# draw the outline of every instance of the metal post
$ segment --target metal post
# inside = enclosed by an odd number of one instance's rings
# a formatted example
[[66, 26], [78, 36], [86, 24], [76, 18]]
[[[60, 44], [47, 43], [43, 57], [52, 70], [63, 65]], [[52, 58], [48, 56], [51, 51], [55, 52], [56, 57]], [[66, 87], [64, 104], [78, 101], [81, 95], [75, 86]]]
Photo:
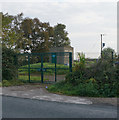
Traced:
[[41, 54], [41, 81], [43, 84], [43, 54]]
[[16, 67], [17, 71], [17, 75], [16, 76], [18, 80], [18, 56], [16, 54], [14, 57], [15, 62], [14, 60], [15, 63], [14, 63]]
[[57, 54], [55, 52], [55, 83], [57, 80], [57, 73], [56, 69], [57, 59]]
[[69, 56], [69, 69], [71, 73], [72, 71], [72, 53], [70, 51]]
[[103, 58], [102, 51], [103, 46], [102, 45], [102, 36], [106, 35], [105, 34], [101, 34], [101, 58]]
[[113, 50], [112, 53], [112, 66], [113, 66], [114, 54]]
[[102, 33], [101, 35], [101, 59], [102, 57]]
[[30, 79], [30, 55], [28, 55], [28, 71], [29, 83], [31, 82]]
[[17, 55], [15, 55], [14, 58], [14, 64], [17, 65]]

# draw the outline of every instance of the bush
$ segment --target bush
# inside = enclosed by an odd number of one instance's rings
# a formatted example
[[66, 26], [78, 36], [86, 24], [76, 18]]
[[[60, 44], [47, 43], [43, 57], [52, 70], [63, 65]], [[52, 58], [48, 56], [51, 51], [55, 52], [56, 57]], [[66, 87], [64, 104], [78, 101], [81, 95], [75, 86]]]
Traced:
[[22, 85], [25, 84], [21, 81], [16, 80], [12, 80], [8, 81], [9, 80], [3, 80], [2, 83], [3, 88], [4, 87], [15, 86], [19, 85], [17, 86]]
[[86, 70], [85, 65], [85, 54], [83, 53], [78, 53], [79, 61], [77, 61], [74, 65], [73, 72], [72, 73], [68, 73], [66, 76], [66, 80], [64, 80], [68, 83], [73, 84], [71, 85], [76, 85], [80, 83], [84, 82], [85, 78], [84, 76], [85, 72], [85, 68]]
[[15, 64], [15, 59], [14, 58], [16, 53], [12, 50], [5, 47], [3, 47], [2, 52], [2, 80], [11, 80], [16, 78], [17, 72], [17, 66]]
[[2, 87], [2, 82], [0, 82], [0, 87]]
[[115, 78], [118, 76], [117, 70], [118, 71], [117, 67], [113, 66], [112, 65], [111, 63], [104, 61], [104, 62], [97, 64], [95, 69], [92, 70], [92, 74], [93, 74], [95, 79], [96, 79], [98, 83], [102, 83], [103, 84], [108, 83], [112, 84], [112, 83], [117, 81], [119, 79]]
[[59, 83], [61, 84], [56, 83], [58, 84], [53, 85], [52, 90], [55, 91], [56, 91], [69, 95], [86, 96], [93, 97], [97, 96], [98, 97], [117, 97], [119, 94], [119, 82], [118, 84], [119, 76], [119, 65], [115, 65], [113, 62], [111, 55], [112, 54], [108, 54], [108, 52], [106, 52], [110, 50], [111, 49], [105, 49], [104, 53], [108, 56], [103, 56], [103, 59], [99, 59], [97, 63], [95, 63], [89, 67], [85, 67], [85, 59], [83, 59], [83, 62], [80, 62], [76, 64], [75, 65], [74, 71], [72, 73], [68, 73], [66, 76], [65, 80], [63, 84]]
[[117, 94], [118, 86], [115, 82], [113, 86], [113, 84], [111, 85], [109, 84], [105, 84], [101, 85], [100, 89], [99, 90], [99, 94], [104, 97], [117, 97], [118, 95]]
[[6, 87], [11, 86], [11, 83], [7, 80], [3, 80], [2, 83], [3, 86]]
[[117, 91], [119, 84], [117, 81], [119, 80], [119, 71], [118, 66], [113, 65], [111, 61], [107, 60], [109, 61], [105, 60], [99, 60], [99, 62], [92, 67], [91, 66], [88, 70], [87, 68], [86, 77], [89, 78], [93, 77], [96, 81], [96, 82], [98, 85], [98, 90], [100, 95], [104, 97], [116, 97], [118, 95]]
[[80, 83], [75, 89], [75, 95], [84, 96], [92, 97], [96, 96], [100, 96], [98, 95], [98, 91], [96, 87], [97, 87], [97, 85], [92, 83], [93, 82], [88, 82], [90, 83], [87, 83], [83, 84], [85, 83]]
[[107, 61], [110, 60], [108, 61], [112, 60], [112, 56], [115, 57], [115, 52], [112, 48], [108, 47], [109, 48], [104, 48], [102, 52], [102, 59]]
[[99, 96], [98, 93], [98, 91], [96, 87], [97, 87], [97, 85], [91, 82], [87, 83], [83, 84], [85, 83], [81, 83], [75, 86], [73, 86], [73, 85], [69, 83], [65, 83], [65, 81], [63, 81], [58, 83], [57, 83], [53, 85], [49, 86], [48, 90], [51, 92], [60, 93], [67, 94], [68, 95], [83, 96], [89, 96], [90, 97]]
[[57, 83], [52, 85], [47, 88], [50, 92], [60, 92], [61, 94], [61, 92], [65, 87], [66, 84], [65, 81], [61, 81]]
[[[65, 82], [68, 83], [73, 84], [71, 85], [76, 85], [80, 83], [84, 83], [85, 82], [85, 78], [83, 77], [84, 73], [83, 71], [79, 72], [81, 71], [76, 71], [78, 72], [75, 71], [67, 74], [66, 74], [65, 78]], [[81, 72], [82, 72], [82, 73], [81, 74]]]

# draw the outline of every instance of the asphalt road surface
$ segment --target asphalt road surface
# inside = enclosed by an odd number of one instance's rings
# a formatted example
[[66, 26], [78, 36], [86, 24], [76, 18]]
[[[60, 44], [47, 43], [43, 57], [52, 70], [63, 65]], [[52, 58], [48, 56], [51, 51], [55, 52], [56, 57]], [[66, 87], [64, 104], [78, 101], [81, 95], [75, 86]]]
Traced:
[[2, 99], [3, 103], [2, 106], [3, 118], [117, 118], [117, 109], [115, 106], [103, 105], [83, 105], [77, 104], [65, 103], [53, 102], [41, 100], [37, 100], [27, 99], [20, 98], [10, 97], [3, 96]]

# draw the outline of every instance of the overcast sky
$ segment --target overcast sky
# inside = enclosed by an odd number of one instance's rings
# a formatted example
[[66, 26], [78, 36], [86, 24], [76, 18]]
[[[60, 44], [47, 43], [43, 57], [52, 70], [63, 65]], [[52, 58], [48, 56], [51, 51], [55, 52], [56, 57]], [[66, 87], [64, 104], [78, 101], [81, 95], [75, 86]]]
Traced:
[[75, 53], [78, 52], [84, 52], [88, 58], [89, 57], [95, 56], [95, 57], [99, 56], [100, 52], [100, 34], [104, 32], [105, 36], [103, 36], [103, 42], [107, 45], [104, 47], [110, 47], [116, 50], [117, 52], [117, 3], [110, 0], [103, 0], [103, 2], [93, 2], [94, 0], [89, 1], [91, 2], [81, 2], [80, 0], [76, 2], [64, 0], [53, 0], [48, 2], [46, 1], [42, 2], [38, 2], [37, 0], [34, 1], [30, 0], [32, 2], [25, 2], [25, 0], [20, 2], [16, 2], [12, 1], [13, 2], [8, 2], [4, 0], [5, 1], [0, 3], [0, 11], [4, 12], [5, 13], [7, 12], [12, 15], [15, 15], [19, 13], [23, 12], [25, 17], [29, 17], [33, 18], [37, 17], [40, 21], [45, 22], [49, 22], [52, 27], [58, 23], [61, 23], [66, 25], [66, 30], [68, 31], [69, 35], [68, 35], [71, 41], [71, 46], [74, 47]]

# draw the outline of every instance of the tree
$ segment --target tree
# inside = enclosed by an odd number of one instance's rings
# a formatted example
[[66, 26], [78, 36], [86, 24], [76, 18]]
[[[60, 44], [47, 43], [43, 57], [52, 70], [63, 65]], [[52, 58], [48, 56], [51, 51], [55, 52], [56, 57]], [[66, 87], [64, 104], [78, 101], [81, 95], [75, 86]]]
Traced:
[[31, 18], [26, 18], [22, 23], [22, 29], [24, 33], [24, 37], [25, 37], [31, 41], [31, 44], [29, 46], [28, 45], [26, 49], [31, 51], [31, 53], [36, 52], [44, 52], [48, 51], [51, 43], [51, 41], [53, 34], [53, 28], [48, 24], [50, 23], [44, 23], [40, 22], [38, 18], [30, 19]]
[[21, 29], [21, 23], [23, 19], [23, 13], [21, 13], [15, 16], [9, 15], [8, 13], [4, 14], [2, 12], [2, 45], [7, 47], [8, 48], [13, 49], [18, 52], [22, 52], [20, 51], [24, 49], [24, 44], [30, 44], [28, 40], [29, 39], [27, 39], [22, 35], [24, 34], [22, 30]]
[[[38, 18], [30, 19], [32, 18], [25, 18], [22, 23], [22, 29], [24, 33], [24, 37], [26, 37], [31, 43], [31, 44], [26, 46], [25, 51], [29, 50], [31, 53], [35, 53], [48, 52], [51, 45], [51, 42], [53, 38], [53, 29], [50, 25], [49, 23], [45, 23], [41, 22]], [[37, 57], [32, 58], [32, 60], [30, 61], [36, 62], [40, 62], [41, 58], [37, 56]], [[48, 59], [47, 57], [46, 59]]]
[[115, 51], [111, 48], [108, 47], [108, 48], [103, 49], [102, 54], [102, 59], [105, 60], [112, 60], [112, 58], [115, 58]]
[[52, 41], [52, 46], [55, 47], [69, 46], [70, 46], [70, 40], [69, 40], [67, 31], [65, 31], [66, 27], [64, 24], [56, 24], [58, 25], [54, 26], [54, 37]]
[[8, 46], [6, 47], [12, 48], [15, 41], [16, 35], [15, 37], [15, 32], [11, 30], [13, 29], [12, 26], [13, 16], [8, 15], [8, 13], [5, 14], [1, 13], [2, 15], [2, 45], [4, 46]]
[[26, 46], [30, 45], [32, 43], [28, 40], [30, 39], [27, 39], [24, 35], [24, 33], [22, 29], [22, 21], [24, 20], [23, 17], [23, 13], [21, 13], [15, 16], [14, 17], [13, 23], [14, 27], [13, 31], [14, 30], [15, 31], [17, 38], [16, 39], [15, 48], [13, 48], [17, 51], [21, 52], [22, 51], [27, 52], [25, 50]]
[[67, 31], [65, 31], [66, 26], [62, 24], [57, 24], [54, 28], [50, 26], [50, 24], [45, 22], [41, 22], [38, 18], [30, 19], [32, 18], [23, 18], [23, 13], [18, 14], [15, 16], [9, 15], [8, 13], [4, 14], [2, 12], [2, 20], [3, 24], [2, 31], [2, 44], [8, 48], [14, 49], [15, 51], [20, 52], [32, 52], [30, 53], [39, 52], [48, 52], [50, 47], [54, 47], [69, 46], [70, 44], [70, 40], [69, 40]]

